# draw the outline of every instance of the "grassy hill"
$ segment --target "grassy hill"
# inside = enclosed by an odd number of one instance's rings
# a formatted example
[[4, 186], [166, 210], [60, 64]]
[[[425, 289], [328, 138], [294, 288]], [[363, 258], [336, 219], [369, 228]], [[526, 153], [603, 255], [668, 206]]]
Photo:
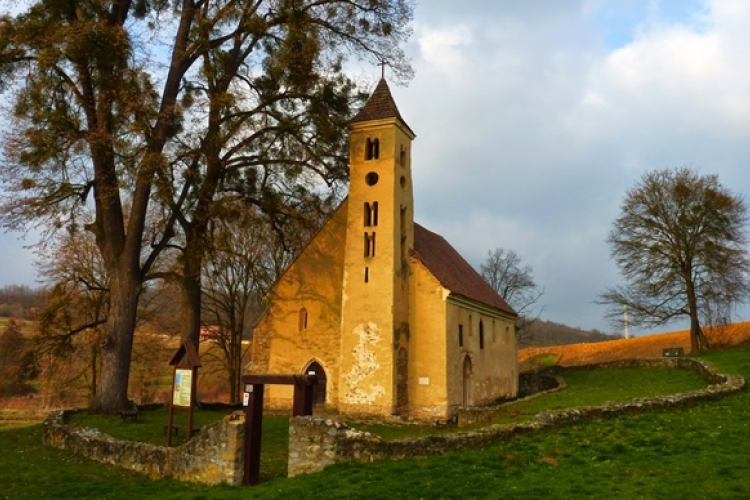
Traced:
[[[18, 499], [60, 498], [161, 499], [273, 499], [301, 498], [318, 499], [382, 499], [405, 498], [455, 499], [474, 498], [520, 499], [546, 498], [643, 499], [750, 499], [750, 477], [747, 473], [750, 452], [745, 444], [750, 438], [750, 393], [740, 393], [719, 400], [662, 411], [623, 415], [612, 419], [570, 423], [554, 430], [520, 437], [478, 449], [427, 457], [332, 467], [318, 474], [270, 480], [252, 488], [211, 487], [166, 480], [153, 481], [141, 475], [114, 467], [87, 461], [41, 444], [41, 425], [0, 431], [0, 480], [3, 484], [2, 497]], [[707, 353], [703, 356], [721, 371], [750, 377], [750, 348]]]
[[519, 347], [558, 345], [607, 341], [619, 338], [619, 336], [612, 335], [596, 330], [586, 330], [551, 321], [547, 321], [539, 319], [534, 321], [528, 328], [528, 331], [521, 333], [519, 337]]

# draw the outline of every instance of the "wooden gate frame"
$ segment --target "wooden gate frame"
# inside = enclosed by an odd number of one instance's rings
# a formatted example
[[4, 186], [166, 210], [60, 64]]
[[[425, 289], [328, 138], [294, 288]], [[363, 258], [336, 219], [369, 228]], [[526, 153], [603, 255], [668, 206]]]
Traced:
[[313, 414], [314, 392], [313, 388], [318, 382], [318, 377], [314, 375], [290, 375], [255, 374], [242, 376], [242, 382], [245, 388], [245, 396], [244, 407], [245, 417], [244, 470], [243, 485], [257, 485], [259, 481], [264, 386], [268, 384], [275, 385], [294, 385], [293, 410], [293, 416], [309, 416]]

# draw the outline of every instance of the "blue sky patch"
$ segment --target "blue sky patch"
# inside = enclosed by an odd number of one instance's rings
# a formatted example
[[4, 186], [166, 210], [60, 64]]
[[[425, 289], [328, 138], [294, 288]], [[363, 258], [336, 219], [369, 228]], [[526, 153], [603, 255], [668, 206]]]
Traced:
[[698, 0], [655, 0], [651, 1], [613, 0], [603, 5], [591, 15], [591, 21], [601, 34], [603, 44], [607, 50], [615, 50], [631, 43], [635, 38], [637, 32], [640, 27], [646, 27], [651, 24], [686, 25], [697, 31], [704, 30], [699, 16], [707, 11], [704, 3]]

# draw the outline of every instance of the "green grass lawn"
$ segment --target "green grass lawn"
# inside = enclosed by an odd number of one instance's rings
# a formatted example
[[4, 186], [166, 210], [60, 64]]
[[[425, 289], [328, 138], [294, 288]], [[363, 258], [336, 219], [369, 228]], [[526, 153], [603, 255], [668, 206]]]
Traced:
[[634, 368], [617, 368], [597, 370], [577, 369], [565, 369], [561, 374], [569, 386], [564, 390], [508, 405], [499, 410], [490, 422], [464, 428], [446, 427], [439, 428], [410, 425], [351, 424], [356, 428], [376, 434], [390, 440], [449, 432], [461, 432], [492, 424], [519, 423], [529, 421], [538, 413], [542, 411], [584, 406], [602, 405], [609, 401], [616, 402], [628, 401], [638, 397], [650, 397], [674, 394], [704, 388], [709, 383], [695, 371], [663, 368], [638, 369]]
[[[167, 480], [152, 481], [136, 473], [84, 460], [41, 444], [41, 425], [0, 431], [0, 498], [25, 499], [56, 498], [256, 499], [285, 498], [325, 499], [348, 498], [489, 498], [534, 499], [538, 498], [665, 499], [750, 499], [750, 394], [742, 393], [722, 399], [675, 409], [565, 425], [557, 429], [511, 439], [483, 448], [436, 456], [332, 467], [321, 473], [288, 479], [272, 478], [253, 488], [208, 487]], [[722, 371], [750, 377], [750, 349], [709, 353], [704, 356]], [[607, 384], [604, 372], [594, 373], [593, 383]], [[626, 381], [612, 382], [611, 390], [633, 382], [631, 377]], [[577, 381], [565, 372], [572, 391]], [[586, 398], [585, 391], [575, 397]]]

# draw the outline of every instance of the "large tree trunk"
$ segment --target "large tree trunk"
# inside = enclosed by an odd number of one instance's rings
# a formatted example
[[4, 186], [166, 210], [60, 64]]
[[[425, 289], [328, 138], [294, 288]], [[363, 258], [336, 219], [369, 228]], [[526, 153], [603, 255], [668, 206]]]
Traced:
[[181, 315], [181, 338], [183, 342], [187, 341], [192, 342], [198, 352], [200, 338], [202, 298], [201, 275], [201, 256], [197, 256], [192, 253], [196, 252], [188, 242], [185, 252], [185, 262], [183, 266], [183, 275], [181, 281], [182, 300]]
[[702, 330], [699, 320], [697, 303], [692, 282], [688, 281], [687, 291], [690, 321], [690, 329], [691, 351], [693, 353], [697, 353], [709, 349], [709, 343]]
[[242, 350], [241, 339], [241, 335], [236, 334], [238, 325], [232, 320], [231, 325], [232, 330], [229, 333], [232, 340], [229, 351], [228, 362], [229, 370], [230, 400], [230, 404], [236, 404], [240, 402], [239, 390], [241, 383], [242, 363], [241, 354]]
[[111, 303], [101, 347], [101, 361], [100, 381], [90, 408], [92, 411], [111, 414], [117, 413], [127, 407], [128, 397], [127, 393], [134, 332], [136, 324], [136, 315], [141, 286], [139, 275], [125, 272], [119, 272], [111, 276], [110, 289], [110, 299]]

